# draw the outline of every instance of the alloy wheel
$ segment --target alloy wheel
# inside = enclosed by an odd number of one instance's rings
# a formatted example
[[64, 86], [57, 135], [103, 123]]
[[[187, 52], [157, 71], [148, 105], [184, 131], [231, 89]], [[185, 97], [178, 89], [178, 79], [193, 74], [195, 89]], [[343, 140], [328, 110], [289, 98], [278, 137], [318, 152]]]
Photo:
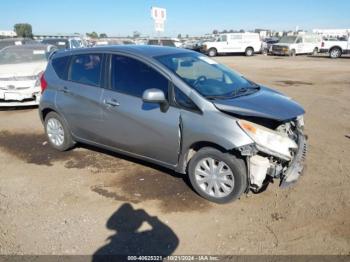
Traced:
[[50, 140], [54, 145], [59, 147], [60, 146], [64, 143], [64, 130], [62, 125], [60, 121], [54, 118], [50, 118], [47, 122], [46, 132], [47, 132], [48, 137]]

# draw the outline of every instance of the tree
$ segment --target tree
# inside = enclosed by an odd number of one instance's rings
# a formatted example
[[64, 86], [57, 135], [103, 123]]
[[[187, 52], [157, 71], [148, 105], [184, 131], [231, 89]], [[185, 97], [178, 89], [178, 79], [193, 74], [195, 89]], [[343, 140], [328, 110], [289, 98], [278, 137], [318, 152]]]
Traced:
[[245, 30], [241, 29], [240, 30], [239, 32], [241, 33], [245, 33]]
[[234, 30], [232, 29], [228, 31], [230, 32], [228, 33], [234, 33]]
[[225, 29], [225, 31], [224, 29], [222, 33], [227, 33], [229, 32]]
[[33, 37], [32, 30], [32, 26], [30, 24], [26, 23], [19, 23], [14, 25], [14, 30], [16, 33], [18, 37], [27, 37], [31, 38]]
[[178, 34], [177, 38], [180, 39], [182, 38], [182, 35], [180, 34]]
[[134, 31], [133, 33], [133, 37], [136, 38], [140, 37], [141, 35], [141, 33], [137, 31]]
[[99, 36], [99, 38], [107, 38], [108, 37], [106, 33], [101, 33]]
[[219, 33], [218, 30], [215, 29], [215, 31], [214, 29], [212, 33], [215, 35]]
[[86, 37], [87, 36], [91, 38], [98, 38], [98, 35], [95, 31], [91, 33], [86, 33]]

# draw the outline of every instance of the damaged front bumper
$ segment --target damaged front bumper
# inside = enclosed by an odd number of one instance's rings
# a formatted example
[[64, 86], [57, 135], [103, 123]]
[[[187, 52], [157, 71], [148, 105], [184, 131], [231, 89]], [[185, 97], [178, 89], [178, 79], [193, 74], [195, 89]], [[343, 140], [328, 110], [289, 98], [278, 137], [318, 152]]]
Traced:
[[299, 134], [298, 139], [298, 150], [290, 164], [288, 168], [284, 173], [281, 179], [280, 187], [284, 188], [290, 186], [296, 182], [302, 173], [302, 172], [304, 168], [304, 163], [306, 155], [307, 147], [307, 143], [306, 138], [303, 134]]

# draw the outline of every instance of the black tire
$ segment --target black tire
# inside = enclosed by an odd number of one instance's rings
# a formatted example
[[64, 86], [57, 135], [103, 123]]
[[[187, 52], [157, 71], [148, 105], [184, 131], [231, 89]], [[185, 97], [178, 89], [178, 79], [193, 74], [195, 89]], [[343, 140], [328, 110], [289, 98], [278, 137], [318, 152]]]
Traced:
[[254, 49], [252, 47], [248, 47], [247, 49], [246, 47], [245, 54], [247, 56], [253, 56], [254, 54]]
[[[71, 149], [75, 144], [70, 131], [66, 123], [60, 115], [55, 112], [51, 112], [46, 115], [44, 124], [45, 132], [47, 138], [50, 145], [55, 149], [59, 151], [65, 151]], [[47, 131], [48, 127], [48, 123], [50, 119], [54, 119], [58, 121], [61, 125], [63, 129], [63, 143], [59, 146], [53, 143], [50, 138]]]
[[313, 56], [317, 56], [318, 52], [318, 48], [316, 47], [315, 47], [311, 55]]
[[208, 56], [212, 57], [217, 56], [217, 52], [216, 48], [210, 48], [208, 51]]
[[[234, 200], [239, 198], [243, 194], [247, 188], [247, 170], [246, 165], [244, 160], [233, 155], [229, 153], [224, 153], [214, 148], [206, 147], [201, 149], [191, 158], [188, 169], [188, 173], [191, 184], [196, 192], [201, 196], [206, 199], [213, 202], [221, 204], [227, 203]], [[215, 197], [208, 194], [197, 184], [195, 176], [195, 169], [200, 160], [210, 157], [218, 161], [223, 161], [231, 170], [233, 175], [234, 181], [234, 185], [232, 190], [229, 195], [222, 197]]]
[[339, 58], [342, 54], [342, 50], [338, 47], [333, 47], [329, 52], [329, 54], [330, 58], [334, 59]]
[[296, 52], [295, 49], [293, 49], [291, 50], [289, 55], [292, 57], [295, 57], [296, 56]]

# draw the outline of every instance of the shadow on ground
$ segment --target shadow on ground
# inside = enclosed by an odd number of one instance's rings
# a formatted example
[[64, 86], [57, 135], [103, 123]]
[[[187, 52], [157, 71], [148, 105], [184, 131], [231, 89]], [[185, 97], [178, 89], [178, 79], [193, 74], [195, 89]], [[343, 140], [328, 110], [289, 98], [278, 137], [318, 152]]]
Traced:
[[[166, 256], [171, 255], [177, 247], [179, 243], [179, 239], [170, 227], [161, 221], [155, 216], [150, 216], [145, 210], [141, 209], [135, 210], [129, 203], [125, 203], [110, 217], [105, 226], [110, 230], [116, 231], [115, 234], [107, 238], [109, 242], [94, 253], [92, 261], [116, 261], [122, 258], [116, 255], [128, 255], [137, 256], [141, 255], [146, 256], [155, 256], [159, 255]], [[143, 230], [142, 229], [144, 222], [148, 228]]]
[[210, 203], [197, 195], [192, 189], [187, 177], [165, 168], [133, 158], [121, 155], [117, 153], [91, 146], [79, 144], [75, 149], [65, 152], [60, 152], [52, 148], [48, 143], [45, 134], [21, 133], [14, 133], [7, 131], [0, 131], [0, 148], [6, 152], [27, 163], [43, 166], [53, 166], [57, 164], [61, 164], [67, 169], [79, 169], [96, 175], [96, 179], [100, 173], [103, 175], [103, 179], [99, 179], [99, 183], [90, 185], [91, 191], [103, 197], [118, 201], [136, 203], [151, 200], [159, 201], [160, 207], [163, 212], [180, 212], [203, 211], [211, 207]]

